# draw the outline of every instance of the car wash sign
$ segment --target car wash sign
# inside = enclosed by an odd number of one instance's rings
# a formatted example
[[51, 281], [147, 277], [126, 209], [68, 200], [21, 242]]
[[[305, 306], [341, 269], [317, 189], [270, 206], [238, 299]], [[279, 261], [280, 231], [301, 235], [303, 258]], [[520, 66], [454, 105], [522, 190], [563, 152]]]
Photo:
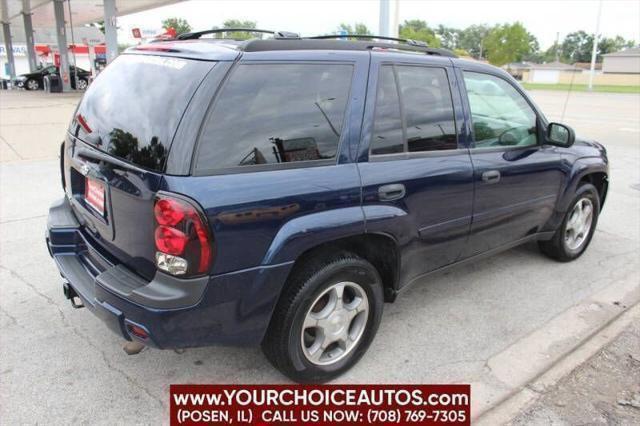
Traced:
[[[18, 57], [23, 56], [27, 56], [27, 49], [26, 45], [13, 45], [12, 47], [13, 55]], [[0, 56], [6, 57], [6, 49], [4, 45], [0, 45]]]

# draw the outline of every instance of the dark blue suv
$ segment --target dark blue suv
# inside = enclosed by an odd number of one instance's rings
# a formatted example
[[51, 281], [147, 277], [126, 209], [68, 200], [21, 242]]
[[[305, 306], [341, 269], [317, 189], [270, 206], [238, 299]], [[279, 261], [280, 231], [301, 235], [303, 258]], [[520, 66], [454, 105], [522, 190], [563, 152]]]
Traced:
[[605, 149], [596, 142], [577, 141], [569, 126], [549, 122], [514, 79], [499, 69], [407, 40], [302, 38], [289, 33], [276, 33], [272, 39], [241, 41], [210, 38], [205, 31], [129, 49], [105, 69], [86, 92], [73, 117], [61, 149], [62, 186], [66, 195], [49, 209], [47, 245], [65, 281], [64, 292], [76, 307], [86, 306], [120, 336], [162, 349], [219, 344], [261, 344], [270, 363], [295, 381], [309, 382], [329, 381], [356, 363], [372, 342], [382, 316], [383, 306], [409, 285], [435, 272], [534, 240], [545, 254], [562, 262], [578, 258], [588, 246], [607, 193], [608, 165]]

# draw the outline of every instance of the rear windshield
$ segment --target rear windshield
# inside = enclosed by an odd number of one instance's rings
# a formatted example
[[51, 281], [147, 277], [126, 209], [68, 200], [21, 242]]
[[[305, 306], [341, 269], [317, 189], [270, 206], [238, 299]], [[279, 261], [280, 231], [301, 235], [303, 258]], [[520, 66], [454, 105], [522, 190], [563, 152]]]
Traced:
[[108, 153], [139, 166], [156, 171], [163, 170], [171, 141], [188, 102], [198, 85], [212, 66], [211, 62], [188, 60], [179, 58], [145, 55], [121, 55], [103, 71], [86, 92], [71, 123], [70, 132], [81, 139]]

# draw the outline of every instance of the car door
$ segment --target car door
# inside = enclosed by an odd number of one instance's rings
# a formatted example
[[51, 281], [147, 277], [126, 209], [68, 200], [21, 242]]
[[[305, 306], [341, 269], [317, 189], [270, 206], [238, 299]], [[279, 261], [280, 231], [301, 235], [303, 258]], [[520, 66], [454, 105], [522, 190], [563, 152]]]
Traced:
[[552, 215], [563, 177], [561, 158], [557, 148], [544, 144], [543, 131], [546, 121], [529, 100], [508, 77], [486, 73], [477, 69], [460, 69], [456, 72], [466, 88], [465, 106], [468, 110], [473, 142], [470, 148], [471, 159], [474, 167], [474, 205], [470, 239], [462, 256], [466, 257], [514, 243], [538, 232]]
[[450, 61], [446, 58], [417, 57], [410, 63], [405, 62], [408, 56], [391, 53], [373, 52], [359, 163], [363, 189], [363, 208], [365, 212], [367, 231], [394, 233], [400, 248], [400, 286], [418, 276], [454, 262], [460, 254], [468, 235], [472, 211], [473, 171], [464, 136], [459, 138], [459, 130], [464, 129], [460, 105], [459, 91], [451, 85], [456, 83]]

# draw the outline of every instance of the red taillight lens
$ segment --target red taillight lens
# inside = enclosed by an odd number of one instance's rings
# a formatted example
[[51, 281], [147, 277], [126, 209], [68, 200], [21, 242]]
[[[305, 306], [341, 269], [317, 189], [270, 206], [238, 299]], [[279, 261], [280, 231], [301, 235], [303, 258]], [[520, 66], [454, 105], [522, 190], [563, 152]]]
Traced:
[[173, 199], [159, 199], [154, 206], [154, 213], [157, 222], [161, 225], [176, 226], [184, 217], [185, 213], [181, 204]]
[[155, 233], [155, 241], [157, 249], [162, 252], [173, 255], [182, 255], [188, 242], [188, 238], [186, 234], [177, 229], [162, 225], [156, 228]]
[[175, 275], [193, 275], [206, 273], [209, 269], [212, 261], [211, 236], [205, 220], [193, 203], [181, 198], [161, 194], [156, 200], [154, 208], [154, 215], [156, 224], [155, 237], [155, 242], [158, 252], [156, 256], [158, 268]]
[[146, 330], [143, 328], [139, 326], [132, 324], [127, 324], [127, 328], [130, 334], [131, 334], [141, 339], [147, 339], [149, 336]]

